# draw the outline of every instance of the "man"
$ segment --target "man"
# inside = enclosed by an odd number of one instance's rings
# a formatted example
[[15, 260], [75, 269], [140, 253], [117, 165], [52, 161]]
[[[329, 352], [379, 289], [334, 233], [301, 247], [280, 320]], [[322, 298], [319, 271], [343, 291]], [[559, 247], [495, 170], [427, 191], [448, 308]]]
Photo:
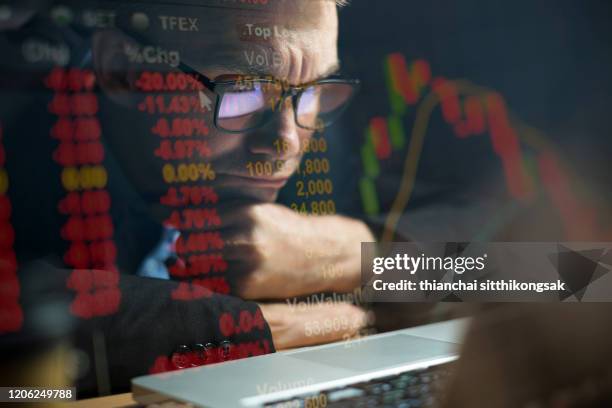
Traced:
[[[206, 139], [212, 153], [207, 159], [216, 173], [215, 180], [205, 182], [221, 195], [220, 204], [221, 232], [226, 244], [224, 255], [230, 263], [229, 273], [240, 274], [235, 293], [245, 299], [280, 299], [323, 292], [350, 292], [359, 285], [360, 263], [360, 242], [375, 240], [364, 223], [339, 216], [306, 217], [274, 203], [280, 190], [296, 170], [315, 130], [302, 127], [296, 119], [294, 101], [269, 92], [279, 105], [277, 112], [269, 106], [270, 120], [252, 131], [240, 132], [224, 128], [217, 116], [217, 126], [211, 126]], [[255, 78], [278, 81], [279, 86], [310, 84], [325, 79], [338, 70], [337, 41], [338, 21], [336, 5], [333, 1], [275, 1], [262, 10], [234, 9], [211, 9], [206, 11], [205, 27], [189, 43], [165, 36], [150, 39], [170, 49], [177, 48], [189, 67], [209, 78], [218, 78], [222, 81], [245, 79], [246, 86], [253, 86]], [[148, 135], [145, 124], [133, 124], [128, 129], [114, 126], [113, 114], [125, 113], [136, 119], [138, 87], [136, 76], [126, 79], [126, 73], [136, 72], [144, 66], [129, 61], [123, 50], [139, 46], [130, 36], [111, 31], [99, 33], [94, 39], [94, 65], [102, 87], [115, 104], [110, 105], [108, 140], [126, 174], [143, 196], [158, 197], [166, 193], [168, 186], [161, 177], [152, 177], [149, 168], [160, 174], [164, 163], [153, 155], [157, 141]], [[304, 317], [289, 312], [294, 310], [284, 302], [261, 306], [267, 321], [275, 322], [271, 327], [276, 347], [283, 348], [316, 343], [322, 339], [304, 338]], [[345, 304], [319, 310], [320, 318], [334, 318], [337, 312], [359, 318], [361, 312]], [[274, 60], [262, 66], [249, 59], [252, 50], [274, 56]], [[324, 277], [321, 265], [332, 263], [345, 272], [333, 278]], [[256, 42], [256, 28], [268, 29], [284, 33]], [[249, 168], [256, 163], [272, 164], [273, 172], [257, 173]], [[132, 160], [134, 142], [140, 145], [145, 157], [137, 163]], [[167, 216], [167, 208], [154, 202], [151, 211]], [[215, 121], [214, 109], [205, 115], [205, 122], [212, 125]], [[203, 89], [210, 100], [222, 103], [210, 89]], [[224, 98], [221, 110], [232, 104], [232, 94]], [[346, 333], [337, 333], [326, 340], [339, 339]], [[317, 259], [309, 258], [309, 253], [323, 254]], [[335, 93], [348, 92], [346, 87], [340, 86]], [[348, 103], [349, 93], [340, 103]], [[142, 131], [134, 134], [134, 127]]]
[[[338, 69], [336, 3], [330, 0], [272, 1], [259, 9], [152, 6], [143, 44], [134, 30], [117, 29], [121, 15], [131, 16], [132, 28], [144, 19], [126, 5], [115, 24], [101, 24], [88, 42], [64, 25], [49, 29], [46, 21], [33, 18], [17, 30], [23, 55], [2, 67], [6, 72], [34, 72], [27, 82], [41, 84], [55, 93], [33, 101], [7, 87], [1, 106], [6, 145], [17, 159], [28, 148], [28, 160], [7, 160], [6, 169], [11, 178], [12, 219], [16, 230], [15, 244], [22, 274], [71, 295], [70, 313], [77, 319], [78, 345], [91, 354], [78, 376], [84, 393], [126, 390], [132, 376], [193, 366], [287, 348], [337, 340], [357, 333], [366, 323], [366, 312], [355, 306], [343, 303], [299, 309], [286, 304], [285, 298], [321, 292], [349, 292], [359, 285], [360, 242], [374, 239], [363, 222], [334, 215], [309, 218], [274, 202], [278, 193], [296, 170], [313, 134], [342, 111], [355, 89], [352, 81], [320, 82]], [[180, 116], [177, 110], [154, 118], [163, 108], [148, 109], [143, 74], [178, 75], [186, 71], [201, 104], [187, 108], [198, 115]], [[23, 289], [20, 300], [26, 313], [22, 330], [32, 326], [28, 305], [37, 301], [41, 283], [32, 292]], [[53, 69], [66, 47], [71, 45], [68, 68]], [[333, 264], [343, 271], [330, 277], [321, 271], [321, 265]], [[189, 140], [191, 147], [178, 154], [178, 137]], [[272, 63], [253, 64], [263, 53], [271, 57]], [[170, 154], [158, 153], [168, 140], [172, 140]], [[37, 55], [44, 46], [62, 52]], [[248, 171], [259, 163], [273, 171]], [[217, 206], [207, 212], [195, 211], [213, 202]], [[280, 33], [262, 40], [256, 33]], [[173, 97], [157, 92], [165, 104]], [[35, 190], [38, 200], [23, 200]], [[83, 168], [99, 171], [83, 177]], [[102, 89], [94, 103], [93, 87]], [[100, 238], [111, 233], [115, 244]], [[29, 148], [32, 139], [38, 142], [36, 150]], [[99, 119], [101, 133], [92, 130]], [[170, 56], [180, 55], [180, 65]], [[89, 158], [98, 164], [88, 168]], [[103, 147], [91, 140], [101, 138]], [[243, 299], [260, 301], [259, 306]]]

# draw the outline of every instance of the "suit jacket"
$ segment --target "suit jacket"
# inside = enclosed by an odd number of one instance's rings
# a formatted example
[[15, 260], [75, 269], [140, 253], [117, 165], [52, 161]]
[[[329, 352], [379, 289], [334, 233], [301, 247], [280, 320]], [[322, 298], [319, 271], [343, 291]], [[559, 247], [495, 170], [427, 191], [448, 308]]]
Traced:
[[[4, 297], [0, 322], [0, 342], [3, 358], [20, 360], [46, 349], [57, 339], [69, 337], [80, 352], [74, 380], [78, 382], [80, 397], [102, 393], [128, 391], [131, 377], [274, 352], [270, 331], [257, 305], [227, 294], [216, 293], [187, 279], [183, 282], [144, 278], [135, 275], [138, 267], [159, 241], [163, 227], [148, 216], [137, 194], [130, 187], [107, 148], [101, 165], [106, 169], [108, 179], [103, 188], [66, 190], [65, 173], [71, 159], [58, 152], [64, 134], [57, 123], [66, 118], [73, 126], [80, 119], [93, 117], [90, 113], [80, 111], [89, 103], [85, 99], [73, 106], [68, 117], [61, 113], [62, 104], [55, 105], [58, 96], [78, 94], [65, 89], [60, 92], [49, 89], [50, 74], [59, 68], [54, 61], [26, 61], [20, 51], [33, 41], [58, 50], [71, 49], [69, 64], [58, 69], [65, 74], [76, 65], [77, 72], [86, 72], [87, 39], [75, 40], [75, 33], [64, 31], [33, 18], [16, 31], [0, 32], [0, 50], [10, 57], [0, 62], [0, 115], [2, 158], [0, 166], [11, 181], [1, 198], [3, 211], [2, 222], [14, 233], [0, 244], [0, 274]], [[71, 139], [73, 146], [83, 145], [87, 141]], [[78, 139], [78, 129], [71, 129], [70, 135]], [[103, 121], [100, 145], [104, 148]]]

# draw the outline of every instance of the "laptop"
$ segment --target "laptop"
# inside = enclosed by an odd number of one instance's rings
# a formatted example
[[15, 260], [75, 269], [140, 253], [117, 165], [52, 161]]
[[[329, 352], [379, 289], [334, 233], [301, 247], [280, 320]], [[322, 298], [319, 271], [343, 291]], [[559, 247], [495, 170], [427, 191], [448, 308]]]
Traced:
[[309, 408], [375, 406], [424, 407], [433, 405], [443, 382], [449, 374], [468, 325], [468, 319], [459, 319], [375, 335], [350, 341], [304, 348], [162, 374], [139, 377], [132, 380], [133, 398], [142, 405], [155, 404], [220, 408], [243, 407], [272, 407], [276, 408], [301, 407]]

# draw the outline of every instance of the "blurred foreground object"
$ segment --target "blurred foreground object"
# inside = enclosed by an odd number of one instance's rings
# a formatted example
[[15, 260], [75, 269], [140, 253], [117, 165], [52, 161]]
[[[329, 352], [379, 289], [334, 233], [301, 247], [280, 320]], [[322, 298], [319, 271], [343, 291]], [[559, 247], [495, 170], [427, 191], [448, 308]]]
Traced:
[[612, 304], [562, 304], [554, 305], [534, 304], [504, 305], [493, 313], [477, 317], [469, 333], [456, 369], [454, 380], [450, 383], [443, 407], [523, 407], [527, 408], [546, 407], [595, 407], [612, 406], [612, 350], [610, 346], [612, 337]]
[[[52, 269], [41, 263], [32, 263], [22, 267], [20, 272], [20, 305], [23, 309], [24, 319], [22, 327], [16, 331], [0, 335], [0, 356], [2, 360], [0, 367], [0, 387], [30, 387], [50, 389], [61, 389], [73, 386], [77, 368], [72, 341], [72, 335], [75, 324], [74, 320], [64, 312], [68, 307], [70, 299], [61, 288], [63, 280], [57, 278]], [[19, 402], [18, 407], [47, 407], [64, 406], [61, 402]]]

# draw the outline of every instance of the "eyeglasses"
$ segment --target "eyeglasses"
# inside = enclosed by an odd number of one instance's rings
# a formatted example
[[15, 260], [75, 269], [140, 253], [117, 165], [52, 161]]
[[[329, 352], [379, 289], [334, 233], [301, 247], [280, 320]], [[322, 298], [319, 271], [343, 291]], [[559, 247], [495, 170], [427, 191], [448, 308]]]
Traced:
[[240, 133], [260, 128], [266, 125], [273, 120], [275, 113], [290, 101], [292, 102], [295, 122], [299, 127], [313, 131], [320, 130], [334, 123], [346, 109], [359, 88], [360, 84], [359, 80], [336, 79], [325, 79], [298, 86], [291, 86], [282, 81], [268, 77], [235, 76], [230, 79], [226, 75], [212, 80], [199, 72], [181, 63], [180, 69], [196, 78], [208, 89], [217, 95], [214, 119], [214, 124], [217, 129], [231, 133]]
[[[179, 70], [195, 79], [212, 92], [217, 94], [214, 118], [214, 124], [217, 129], [230, 133], [241, 133], [263, 127], [274, 119], [275, 112], [290, 100], [293, 106], [295, 123], [301, 128], [318, 131], [334, 123], [346, 109], [360, 87], [360, 81], [355, 79], [325, 79], [297, 86], [291, 86], [277, 79], [250, 77], [237, 77], [231, 80], [217, 78], [213, 81], [181, 60], [178, 65]], [[148, 43], [141, 35], [127, 30], [133, 38], [143, 44]]]

